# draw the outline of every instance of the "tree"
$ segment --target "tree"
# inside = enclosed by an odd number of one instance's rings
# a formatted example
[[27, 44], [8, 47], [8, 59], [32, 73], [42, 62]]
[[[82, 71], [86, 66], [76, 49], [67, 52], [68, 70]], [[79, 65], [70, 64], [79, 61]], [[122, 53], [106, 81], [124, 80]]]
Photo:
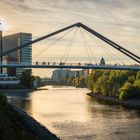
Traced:
[[140, 70], [138, 73], [137, 71], [136, 80], [140, 80]]
[[32, 83], [34, 79], [34, 76], [32, 76], [32, 72], [31, 69], [26, 69], [22, 74], [20, 80], [20, 84], [27, 88], [31, 88], [32, 87]]
[[122, 100], [129, 100], [130, 99], [139, 97], [139, 88], [135, 86], [131, 83], [130, 82], [126, 82], [122, 88], [121, 87], [121, 92], [119, 96], [119, 99]]

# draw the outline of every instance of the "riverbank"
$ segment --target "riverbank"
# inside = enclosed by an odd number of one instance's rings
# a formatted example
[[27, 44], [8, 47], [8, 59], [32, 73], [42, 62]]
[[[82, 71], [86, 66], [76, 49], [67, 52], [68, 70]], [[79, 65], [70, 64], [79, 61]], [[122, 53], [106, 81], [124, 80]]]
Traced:
[[18, 118], [22, 124], [25, 129], [34, 136], [35, 136], [40, 140], [60, 140], [56, 135], [52, 133], [45, 127], [38, 122], [32, 117], [29, 116], [25, 111], [18, 107], [14, 106], [12, 106], [13, 110], [18, 114]]
[[136, 109], [140, 109], [140, 99], [133, 99], [125, 101], [122, 101], [116, 98], [107, 96], [104, 96], [100, 94], [96, 95], [94, 93], [90, 92], [91, 93], [87, 93], [87, 95], [93, 98], [94, 98], [98, 99], [103, 100], [117, 104], [119, 104], [125, 107], [130, 108]]
[[3, 140], [8, 140], [6, 139], [15, 140], [31, 140], [29, 139], [38, 140], [59, 140], [59, 138], [49, 131], [49, 130], [39, 123], [33, 118], [29, 116], [26, 112], [19, 108], [8, 103], [6, 98], [4, 95], [0, 95], [0, 139]]

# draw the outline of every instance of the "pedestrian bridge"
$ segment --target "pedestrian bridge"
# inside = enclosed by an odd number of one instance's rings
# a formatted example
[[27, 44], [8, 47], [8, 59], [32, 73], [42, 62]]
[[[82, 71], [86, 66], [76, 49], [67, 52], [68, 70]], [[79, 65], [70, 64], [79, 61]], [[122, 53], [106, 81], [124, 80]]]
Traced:
[[[140, 70], [140, 58], [138, 53], [138, 55], [123, 47], [111, 40], [99, 33], [87, 26], [81, 23], [78, 23], [71, 25], [41, 37], [29, 42], [1, 53], [0, 56], [1, 57], [8, 55], [26, 47], [30, 45], [33, 45], [44, 40], [48, 40], [50, 38], [66, 31], [68, 31], [60, 37], [56, 39], [57, 40], [51, 39], [55, 42], [50, 43], [46, 48], [46, 49], [50, 49], [54, 44], [62, 39], [64, 41], [69, 41], [64, 51], [60, 48], [60, 51], [55, 51], [60, 47], [56, 46], [54, 51], [51, 52], [54, 53], [54, 57], [57, 53], [62, 52], [61, 57], [59, 56], [60, 60], [54, 61], [55, 60], [46, 60], [44, 59], [42, 54], [40, 54], [45, 52], [45, 53], [49, 52], [50, 54], [50, 50], [45, 50], [44, 47], [42, 51], [38, 51], [38, 55], [39, 55], [43, 58], [38, 58], [38, 56], [34, 56], [32, 62], [33, 63], [24, 62], [24, 59], [20, 62], [6, 62], [8, 63], [2, 62], [1, 61], [0, 68], [53, 68], [57, 68], [78, 69], [94, 69], [115, 70]], [[88, 61], [85, 62], [77, 60], [77, 62], [69, 61], [68, 60], [71, 55], [72, 57], [71, 49], [72, 51], [72, 46], [75, 42], [77, 33], [78, 34], [80, 34], [78, 38], [80, 43], [82, 42], [83, 43], [84, 53], [87, 55]], [[104, 51], [107, 55], [103, 54], [101, 55], [100, 59], [105, 56], [109, 61], [113, 60], [113, 62], [111, 63], [106, 61], [105, 63], [101, 63], [100, 64], [98, 55], [102, 52], [102, 54]], [[118, 52], [127, 58], [125, 60], [131, 59], [134, 63], [125, 64], [125, 62], [117, 53]], [[74, 53], [77, 53], [77, 56], [85, 57], [82, 53], [80, 47], [79, 50], [73, 50]], [[92, 40], [88, 41], [90, 37], [94, 37], [99, 40], [94, 40], [93, 43], [95, 44], [90, 44]], [[63, 38], [69, 34], [70, 34], [70, 37]], [[50, 58], [50, 56], [45, 54], [44, 56], [46, 56]], [[99, 41], [103, 42], [104, 44], [100, 43]], [[103, 50], [99, 50], [99, 48], [101, 49]], [[111, 49], [113, 49], [114, 53]], [[78, 43], [77, 45], [74, 46], [78, 46]], [[97, 44], [94, 43], [96, 42]]]
[[4, 64], [0, 64], [0, 67], [3, 68], [56, 68], [71, 69], [94, 69], [101, 70], [99, 69], [106, 70], [134, 70], [139, 71], [140, 69], [140, 65], [125, 65], [113, 64], [115, 65], [108, 64], [104, 65], [98, 64], [82, 63], [65, 63], [59, 62], [61, 63], [55, 62], [33, 62], [32, 64], [28, 63], [21, 63], [11, 62], [13, 63]]

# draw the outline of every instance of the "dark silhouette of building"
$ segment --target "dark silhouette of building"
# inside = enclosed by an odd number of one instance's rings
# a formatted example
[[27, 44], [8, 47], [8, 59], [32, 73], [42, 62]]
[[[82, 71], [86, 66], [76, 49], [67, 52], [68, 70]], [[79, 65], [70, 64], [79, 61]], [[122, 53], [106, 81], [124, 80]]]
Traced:
[[102, 57], [100, 61], [100, 65], [105, 65], [105, 61], [103, 57]]
[[[10, 49], [15, 48], [26, 43], [31, 41], [32, 39], [32, 34], [30, 33], [17, 33], [15, 34], [14, 34], [6, 36], [3, 37], [3, 51], [6, 51]], [[12, 53], [5, 56], [4, 57], [4, 61], [6, 61], [8, 63], [31, 63], [32, 61], [32, 46], [30, 45], [26, 47], [18, 50]], [[15, 76], [20, 77], [22, 73], [25, 69], [26, 68], [8, 68], [4, 71], [10, 76]]]

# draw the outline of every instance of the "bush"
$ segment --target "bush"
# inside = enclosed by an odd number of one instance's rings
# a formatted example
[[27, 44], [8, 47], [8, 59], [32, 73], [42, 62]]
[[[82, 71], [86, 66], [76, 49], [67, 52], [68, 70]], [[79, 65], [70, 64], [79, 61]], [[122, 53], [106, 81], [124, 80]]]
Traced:
[[1, 93], [0, 94], [0, 107], [2, 105], [6, 105], [7, 104], [7, 100], [6, 96]]
[[138, 92], [130, 92], [122, 91], [119, 96], [119, 99], [122, 100], [127, 100], [139, 97], [139, 96]]
[[128, 82], [126, 82], [121, 90], [119, 97], [120, 100], [128, 100], [134, 98], [138, 98], [140, 96], [139, 89], [139, 88], [135, 86]]
[[26, 88], [31, 88], [32, 87], [32, 83], [34, 79], [33, 75], [32, 77], [32, 73], [31, 69], [26, 69], [22, 74], [20, 80], [21, 83], [20, 84]]

